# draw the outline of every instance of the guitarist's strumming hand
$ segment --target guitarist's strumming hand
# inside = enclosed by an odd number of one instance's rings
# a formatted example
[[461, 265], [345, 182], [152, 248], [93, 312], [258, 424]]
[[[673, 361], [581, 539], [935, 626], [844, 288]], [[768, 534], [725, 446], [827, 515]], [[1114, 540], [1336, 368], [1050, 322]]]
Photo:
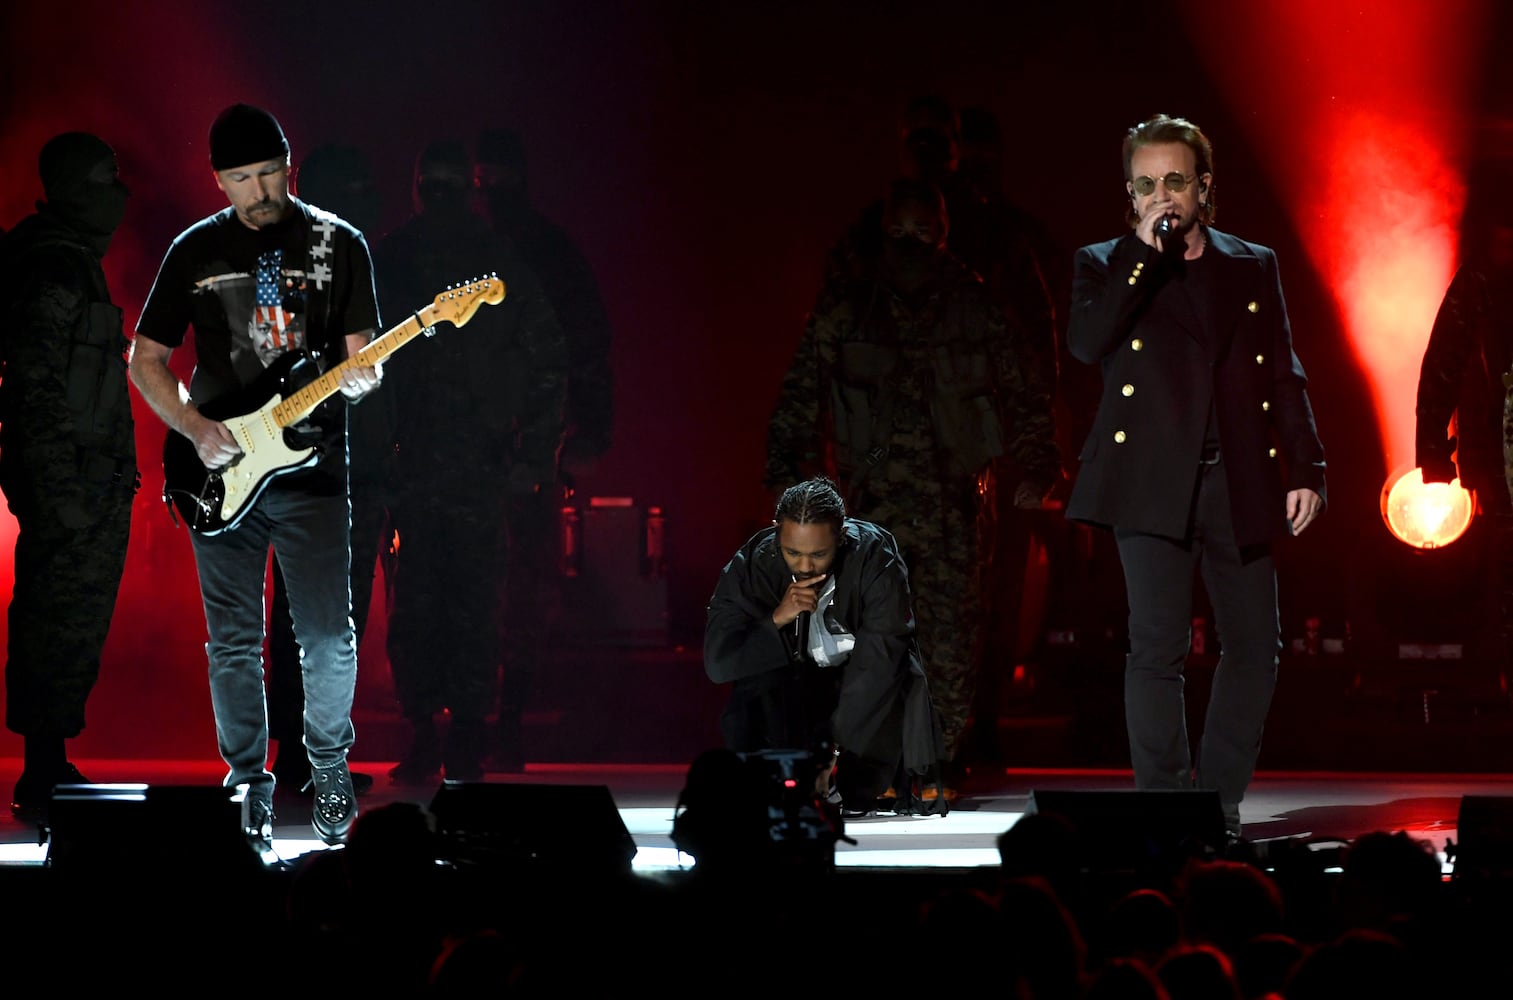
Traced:
[[244, 453], [232, 433], [224, 423], [207, 418], [196, 413], [193, 428], [187, 436], [193, 441], [199, 461], [209, 470], [220, 470], [233, 462]]

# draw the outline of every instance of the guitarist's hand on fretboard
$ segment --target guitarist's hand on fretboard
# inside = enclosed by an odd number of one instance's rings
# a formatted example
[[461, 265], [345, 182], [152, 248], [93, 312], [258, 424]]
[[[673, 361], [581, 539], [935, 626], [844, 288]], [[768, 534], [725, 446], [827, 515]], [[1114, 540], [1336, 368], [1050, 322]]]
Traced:
[[340, 386], [340, 393], [350, 402], [356, 402], [372, 391], [378, 388], [382, 380], [381, 367], [354, 365], [343, 370]]

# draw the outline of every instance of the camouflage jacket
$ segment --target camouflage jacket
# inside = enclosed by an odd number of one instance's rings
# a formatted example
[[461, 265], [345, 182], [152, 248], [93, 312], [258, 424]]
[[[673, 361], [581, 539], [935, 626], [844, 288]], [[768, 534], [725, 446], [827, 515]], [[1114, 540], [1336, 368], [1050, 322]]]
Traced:
[[61, 505], [90, 506], [91, 491], [118, 484], [135, 490], [136, 470], [135, 430], [125, 363], [126, 344], [120, 310], [111, 301], [98, 255], [56, 220], [38, 214], [25, 220], [0, 241], [6, 282], [0, 327], [0, 450], [0, 477]]
[[787, 373], [769, 425], [765, 486], [776, 489], [819, 471], [832, 474], [853, 499], [863, 482], [933, 479], [946, 484], [976, 477], [993, 459], [1006, 455], [1016, 462], [1023, 478], [1047, 488], [1061, 468], [1048, 390], [1032, 373], [1034, 354], [1021, 326], [996, 305], [978, 278], [948, 254], [940, 254], [924, 287], [914, 293], [900, 293], [878, 274], [856, 276], [834, 275], [823, 286]]
[[444, 327], [384, 373], [392, 382], [396, 420], [397, 472], [403, 482], [426, 491], [437, 482], [470, 481], [548, 484], [556, 480], [558, 454], [565, 431], [564, 410], [568, 377], [568, 351], [562, 328], [535, 274], [511, 247], [474, 217], [438, 221], [420, 214], [376, 245], [374, 263], [381, 307], [386, 315], [404, 315], [425, 304], [445, 288], [480, 274], [497, 273], [507, 289], [502, 303], [480, 309], [463, 328]]
[[514, 245], [525, 264], [535, 273], [564, 333], [569, 367], [566, 389], [566, 437], [563, 451], [585, 459], [601, 455], [609, 449], [614, 408], [613, 377], [611, 362], [612, 332], [607, 310], [590, 263], [562, 227], [533, 211], [525, 219], [507, 229], [507, 239]]

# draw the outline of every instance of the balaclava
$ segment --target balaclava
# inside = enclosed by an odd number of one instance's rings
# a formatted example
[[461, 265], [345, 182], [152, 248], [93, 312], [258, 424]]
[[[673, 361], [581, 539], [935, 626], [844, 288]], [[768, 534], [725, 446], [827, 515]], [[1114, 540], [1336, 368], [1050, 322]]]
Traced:
[[419, 214], [438, 226], [456, 226], [470, 218], [469, 202], [470, 166], [465, 145], [457, 139], [441, 139], [429, 143], [417, 158], [415, 174], [415, 208]]
[[493, 128], [481, 133], [476, 143], [475, 154], [480, 195], [490, 217], [497, 226], [509, 227], [526, 216], [530, 208], [526, 174], [526, 159], [523, 141], [516, 131], [504, 128]]
[[[84, 132], [67, 132], [54, 137], [44, 145], [39, 155], [38, 168], [46, 200], [37, 204], [39, 211], [56, 219], [86, 239], [101, 256], [105, 254], [112, 236], [122, 221], [129, 192], [116, 173], [116, 157], [112, 148], [97, 136]], [[108, 171], [99, 169], [108, 164]]]

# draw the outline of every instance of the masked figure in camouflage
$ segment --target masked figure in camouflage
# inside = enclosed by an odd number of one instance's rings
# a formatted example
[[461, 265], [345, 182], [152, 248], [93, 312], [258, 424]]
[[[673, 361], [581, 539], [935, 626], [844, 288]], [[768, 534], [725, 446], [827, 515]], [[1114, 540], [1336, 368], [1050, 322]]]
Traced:
[[523, 734], [522, 715], [531, 686], [546, 656], [551, 629], [560, 614], [561, 509], [577, 489], [579, 481], [610, 448], [613, 414], [612, 329], [593, 269], [568, 233], [533, 206], [529, 194], [526, 151], [519, 133], [504, 127], [482, 131], [475, 148], [474, 184], [487, 218], [536, 276], [560, 324], [567, 345], [569, 369], [564, 416], [566, 426], [558, 479], [550, 488], [510, 497], [507, 512], [510, 546], [504, 617], [503, 667], [492, 763], [501, 772], [523, 771], [528, 751]]
[[128, 195], [112, 148], [95, 135], [71, 131], [49, 140], [38, 159], [46, 201], [0, 240], [4, 295], [0, 340], [0, 486], [18, 523], [6, 669], [8, 728], [24, 737], [24, 767], [12, 797], [12, 810], [19, 818], [44, 821], [55, 785], [88, 781], [67, 758], [64, 742], [84, 729], [86, 701], [96, 682], [127, 553], [132, 503], [138, 480], [121, 311], [112, 303], [100, 262], [124, 214]]
[[[380, 243], [374, 253], [383, 308], [409, 312], [451, 285], [496, 271], [507, 292], [501, 303], [483, 307], [461, 329], [444, 329], [412, 347], [406, 366], [395, 366], [396, 456], [392, 519], [399, 538], [388, 624], [387, 648], [401, 710], [413, 729], [411, 745], [390, 776], [398, 784], [427, 784], [444, 772], [449, 780], [482, 780], [488, 752], [486, 718], [497, 702], [501, 661], [500, 594], [508, 579], [507, 504], [555, 487], [569, 359], [562, 329], [536, 275], [472, 208], [472, 163], [461, 140], [441, 139], [428, 144], [416, 161], [414, 216]], [[436, 722], [446, 712], [445, 738]]]
[[[950, 222], [946, 249], [974, 273], [1023, 334], [1016, 338], [1021, 368], [1052, 400], [1060, 453], [1073, 446], [1062, 392], [1058, 329], [1064, 328], [1064, 255], [1039, 219], [1013, 202], [1004, 185], [1003, 136], [997, 117], [982, 107], [958, 109], [938, 94], [925, 94], [908, 101], [900, 117], [897, 134], [901, 175], [939, 187]], [[999, 457], [984, 485], [1009, 484], [1009, 489], [982, 497], [985, 549], [979, 554], [986, 627], [982, 637], [970, 757], [998, 759], [998, 707], [1003, 680], [1034, 648], [1036, 627], [1021, 620], [1032, 541], [1047, 528], [1046, 514], [1017, 505], [1012, 487], [1026, 476], [1011, 454]], [[863, 211], [826, 258], [826, 276], [863, 273], [875, 267], [887, 243], [881, 222], [886, 202], [880, 198]]]
[[905, 178], [894, 183], [882, 218], [883, 246], [874, 266], [851, 273], [833, 273], [822, 289], [787, 374], [769, 426], [766, 482], [770, 489], [817, 469], [833, 472], [854, 515], [890, 527], [910, 570], [919, 641], [943, 733], [946, 761], [954, 759], [970, 713], [982, 622], [978, 559], [988, 541], [978, 536], [995, 458], [1008, 454], [1027, 475], [1011, 486], [1017, 506], [1039, 506], [1060, 471], [1049, 394], [1033, 374], [1024, 332], [993, 300], [979, 279], [945, 249], [948, 219], [942, 197], [933, 185]]

